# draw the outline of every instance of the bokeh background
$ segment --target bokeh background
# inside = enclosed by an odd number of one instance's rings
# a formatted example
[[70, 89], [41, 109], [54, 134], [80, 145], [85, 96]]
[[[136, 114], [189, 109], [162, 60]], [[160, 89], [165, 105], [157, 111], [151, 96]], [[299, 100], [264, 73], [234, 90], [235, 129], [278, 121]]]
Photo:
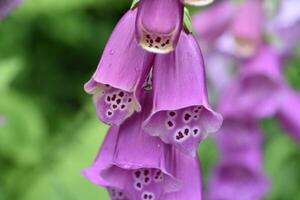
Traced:
[[[105, 190], [89, 183], [80, 173], [82, 169], [90, 165], [95, 157], [105, 135], [107, 127], [99, 122], [93, 108], [91, 97], [83, 92], [83, 83], [89, 79], [96, 67], [106, 41], [114, 26], [120, 17], [130, 6], [130, 0], [27, 0], [0, 23], [0, 200], [90, 200], [94, 199], [105, 200], [109, 199]], [[272, 182], [272, 188], [267, 200], [300, 200], [300, 147], [281, 130], [274, 118], [263, 121], [261, 125], [265, 131], [265, 143], [264, 147], [265, 165], [266, 170]], [[202, 143], [199, 150], [202, 163], [203, 179], [205, 181], [217, 157], [217, 149], [213, 140], [209, 139]], [[295, 57], [287, 63], [285, 74], [293, 87], [300, 90], [300, 47]]]

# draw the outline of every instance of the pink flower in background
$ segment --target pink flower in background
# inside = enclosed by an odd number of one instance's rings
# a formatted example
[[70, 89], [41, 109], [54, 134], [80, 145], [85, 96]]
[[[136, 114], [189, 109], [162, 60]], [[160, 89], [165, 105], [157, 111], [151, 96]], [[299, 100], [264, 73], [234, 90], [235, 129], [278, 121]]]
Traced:
[[21, 0], [1, 0], [0, 3], [0, 19], [1, 19], [5, 16], [14, 8], [19, 4], [21, 3]]

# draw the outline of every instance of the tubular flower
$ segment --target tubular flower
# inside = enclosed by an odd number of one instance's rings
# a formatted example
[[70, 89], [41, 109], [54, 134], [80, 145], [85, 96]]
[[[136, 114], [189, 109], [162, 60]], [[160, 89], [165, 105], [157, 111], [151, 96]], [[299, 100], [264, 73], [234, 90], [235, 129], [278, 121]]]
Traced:
[[225, 126], [221, 130], [217, 140], [220, 145], [220, 160], [214, 170], [209, 183], [208, 200], [217, 200], [221, 199], [228, 200], [258, 200], [263, 198], [267, 193], [269, 186], [269, 182], [266, 176], [265, 176], [262, 164], [262, 151], [261, 147], [262, 143], [262, 134], [255, 121], [245, 121], [241, 123], [240, 119], [236, 120], [231, 119], [228, 121], [225, 120]]
[[254, 117], [266, 117], [274, 114], [277, 110], [284, 93], [283, 94], [285, 82], [281, 73], [281, 60], [275, 50], [268, 46], [263, 46], [255, 57], [243, 61], [240, 65], [238, 78], [231, 83], [222, 95], [222, 108], [228, 112], [239, 115], [247, 113]]
[[148, 53], [139, 47], [136, 41], [134, 28], [137, 11], [137, 9], [127, 11], [114, 30], [105, 48], [97, 69], [92, 78], [85, 84], [85, 90], [93, 96], [97, 114], [100, 119], [105, 123], [119, 125], [136, 111], [140, 111], [141, 107], [138, 99], [138, 95], [149, 72], [152, 63], [153, 55]]
[[16, 7], [21, 1], [22, 0], [1, 0], [0, 3], [0, 19], [1, 19], [6, 15], [10, 12], [9, 11]]
[[[201, 187], [199, 163], [197, 159], [186, 156], [176, 151], [169, 145], [165, 144], [159, 139], [148, 135], [141, 129], [141, 125], [147, 114], [148, 110], [147, 106], [152, 105], [146, 100], [143, 105], [143, 111], [135, 114], [121, 125], [120, 128], [113, 126], [109, 131], [102, 147], [94, 163], [88, 169], [84, 170], [84, 175], [91, 181], [96, 184], [107, 187], [112, 195], [115, 199], [148, 200], [173, 200], [176, 195], [190, 194], [189, 199], [193, 200], [197, 200], [201, 199], [201, 191], [198, 189]], [[186, 170], [187, 166], [190, 170]]]
[[192, 35], [182, 32], [178, 45], [175, 51], [166, 55], [157, 55], [154, 63], [153, 74], [153, 89], [154, 95], [152, 112], [144, 124], [145, 130], [151, 135], [160, 137], [164, 142], [172, 144], [182, 152], [195, 156], [199, 142], [205, 138], [208, 133], [217, 131], [220, 128], [222, 121], [221, 115], [213, 111], [208, 104], [207, 91], [205, 80], [204, 64], [200, 49], [196, 41]]
[[138, 14], [136, 22], [136, 31], [138, 40], [140, 45], [145, 49], [151, 52], [158, 53], [167, 53], [173, 51], [176, 47], [180, 33], [182, 28], [183, 20], [183, 6], [179, 0], [140, 0], [138, 7]]
[[287, 94], [283, 100], [278, 112], [277, 116], [283, 128], [300, 144], [300, 115], [299, 117], [300, 109], [300, 93], [295, 91], [289, 90], [288, 89]]
[[199, 6], [204, 6], [210, 4], [214, 2], [214, 0], [181, 0], [182, 2], [188, 5]]
[[262, 42], [263, 36], [264, 19], [263, 0], [246, 0], [241, 6], [236, 14], [232, 24], [232, 32], [235, 39], [236, 39], [237, 51], [238, 54], [243, 57], [248, 57], [254, 55], [257, 49]]
[[[195, 32], [199, 39], [201, 44], [203, 44], [209, 47], [213, 46], [211, 44], [215, 42], [228, 28], [234, 16], [234, 14], [237, 8], [236, 7], [231, 1], [223, 0], [216, 2], [206, 9], [194, 15], [192, 19]], [[215, 16], [217, 12], [219, 16], [223, 16], [216, 20], [215, 21]]]

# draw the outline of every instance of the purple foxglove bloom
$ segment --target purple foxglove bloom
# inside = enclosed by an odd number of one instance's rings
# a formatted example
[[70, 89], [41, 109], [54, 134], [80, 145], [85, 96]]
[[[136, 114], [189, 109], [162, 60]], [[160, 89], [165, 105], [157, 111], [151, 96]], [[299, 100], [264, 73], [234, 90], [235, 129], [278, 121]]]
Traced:
[[287, 57], [294, 53], [293, 52], [293, 51], [296, 46], [297, 43], [300, 39], [300, 18], [299, 5], [299, 1], [295, 0], [281, 0], [280, 3], [279, 9], [277, 14], [270, 22], [268, 27], [270, 32], [276, 36], [279, 41], [278, 40], [275, 44], [283, 56]]
[[144, 103], [142, 112], [136, 113], [130, 118], [125, 121], [120, 127], [113, 126], [109, 131], [101, 149], [93, 165], [84, 171], [84, 175], [95, 184], [109, 188], [111, 194], [116, 200], [116, 195], [113, 195], [112, 187], [116, 191], [121, 193], [122, 199], [151, 200], [175, 200], [176, 194], [181, 197], [185, 194], [190, 195], [188, 199], [197, 200], [201, 199], [201, 185], [200, 172], [198, 158], [188, 157], [172, 148], [172, 146], [165, 144], [158, 138], [150, 136], [143, 131], [141, 127], [142, 123], [146, 116], [151, 105], [148, 98]]
[[18, 5], [21, 1], [22, 0], [0, 0], [0, 19], [1, 19], [6, 15], [7, 15], [9, 11]]
[[274, 114], [277, 110], [283, 95], [285, 82], [282, 76], [281, 70], [281, 61], [279, 56], [273, 48], [267, 46], [263, 46], [255, 57], [242, 61], [239, 71], [239, 77], [232, 82], [224, 91], [222, 95], [220, 106], [222, 113], [226, 113], [228, 115], [236, 115], [247, 114], [256, 118], [263, 117], [267, 117]]
[[[261, 200], [265, 196], [268, 191], [269, 187], [269, 182], [263, 171], [261, 165], [257, 165], [253, 162], [256, 160], [260, 160], [259, 152], [251, 151], [245, 153], [250, 155], [247, 155], [244, 154], [239, 157], [233, 157], [230, 159], [221, 161], [217, 166], [214, 171], [212, 176], [209, 182], [208, 191], [208, 200]], [[260, 161], [256, 163], [262, 163]]]
[[[194, 15], [192, 20], [194, 29], [200, 41], [201, 45], [205, 45], [211, 48], [211, 44], [215, 42], [228, 28], [234, 16], [235, 10], [236, 12], [236, 6], [230, 1], [225, 0], [221, 1], [218, 1], [206, 9]], [[220, 17], [216, 21], [216, 12]]]
[[249, 57], [253, 55], [259, 47], [262, 42], [263, 37], [264, 19], [263, 0], [246, 0], [240, 7], [234, 18], [232, 25], [231, 30], [236, 40], [237, 48], [237, 52], [239, 56], [245, 57]]
[[108, 124], [112, 124], [119, 125], [136, 111], [140, 111], [141, 107], [138, 98], [138, 94], [150, 70], [151, 64], [153, 59], [153, 55], [148, 53], [138, 46], [135, 36], [135, 21], [137, 14], [137, 9], [127, 11], [114, 30], [105, 48], [97, 69], [90, 81], [85, 84], [85, 89], [88, 93], [93, 94], [97, 114], [102, 121]]
[[195, 156], [199, 142], [207, 136], [209, 132], [215, 132], [220, 128], [222, 121], [222, 116], [211, 109], [208, 102], [203, 59], [200, 49], [194, 37], [190, 34], [182, 32], [178, 45], [175, 51], [166, 55], [157, 55], [154, 63], [153, 74], [153, 90], [154, 94], [153, 107], [151, 114], [145, 122], [144, 127], [147, 132], [154, 136], [159, 136], [165, 142], [173, 145], [183, 152]]
[[281, 105], [277, 116], [283, 128], [300, 144], [300, 114], [299, 116], [300, 110], [300, 92], [293, 91], [289, 90], [287, 94], [283, 100]]
[[204, 6], [210, 4], [214, 2], [214, 0], [181, 0], [182, 2], [183, 3], [188, 5], [199, 6]]
[[218, 133], [216, 139], [218, 143], [219, 148], [220, 148], [222, 153], [226, 155], [227, 154], [246, 150], [254, 146], [258, 146], [262, 143], [263, 139], [262, 135], [259, 129], [257, 121], [253, 119], [251, 119], [247, 116], [242, 116], [238, 117], [225, 117], [222, 127]]
[[141, 0], [138, 7], [138, 14], [136, 22], [136, 31], [138, 40], [140, 45], [145, 49], [151, 52], [158, 53], [167, 53], [174, 50], [176, 47], [180, 33], [182, 29], [183, 19], [183, 6], [179, 0]]

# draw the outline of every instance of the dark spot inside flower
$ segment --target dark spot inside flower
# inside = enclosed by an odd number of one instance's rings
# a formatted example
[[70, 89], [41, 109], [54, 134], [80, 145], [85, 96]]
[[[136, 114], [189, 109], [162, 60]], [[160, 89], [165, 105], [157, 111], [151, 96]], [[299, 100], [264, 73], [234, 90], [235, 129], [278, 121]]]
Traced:
[[106, 87], [110, 87], [110, 85], [109, 84], [105, 84]]
[[162, 43], [161, 46], [163, 47], [167, 44], [164, 43]]
[[122, 103], [121, 102], [121, 99], [117, 99], [116, 102], [118, 104]]
[[141, 172], [139, 171], [137, 171], [134, 173], [136, 178], [139, 178], [141, 174]]
[[124, 109], [125, 107], [125, 105], [123, 103], [121, 106], [121, 109]]
[[145, 170], [144, 173], [145, 176], [148, 176], [149, 174], [149, 170]]
[[116, 106], [118, 105], [114, 104], [111, 106], [115, 109], [118, 107]]
[[112, 112], [110, 111], [109, 110], [107, 114], [110, 116], [112, 115]]
[[187, 112], [184, 116], [184, 118], [187, 122], [190, 118], [192, 116], [188, 113]]
[[112, 97], [112, 100], [115, 101], [116, 97], [115, 93]]
[[122, 97], [124, 96], [124, 92], [122, 90], [120, 93], [119, 91], [119, 96]]
[[141, 188], [142, 186], [140, 182], [139, 182], [136, 184], [137, 188]]
[[172, 123], [174, 122], [168, 121], [167, 123], [169, 127], [173, 127], [174, 124]]
[[195, 136], [196, 134], [197, 136], [198, 130], [198, 129], [194, 129], [193, 131]]
[[119, 192], [119, 196], [123, 196], [123, 193], [121, 192]]
[[148, 199], [148, 195], [146, 194], [144, 194], [144, 199]]
[[155, 47], [156, 48], [158, 49], [159, 48], [156, 44]]
[[129, 104], [132, 100], [130, 97], [128, 100]]
[[200, 110], [204, 107], [202, 106], [201, 106], [196, 107]]
[[146, 36], [149, 40], [151, 38], [150, 35], [146, 35]]
[[149, 40], [146, 40], [147, 43], [149, 43]]
[[168, 114], [172, 117], [176, 115], [176, 113], [172, 111]]
[[153, 44], [153, 40], [151, 38], [150, 43]]
[[169, 44], [170, 42], [169, 38], [166, 42], [166, 44]]
[[150, 180], [150, 178], [146, 177], [145, 179], [145, 183], [148, 183]]
[[187, 135], [188, 135], [189, 131], [189, 129], [187, 128], [184, 130], [184, 134]]
[[106, 96], [108, 97], [106, 98], [109, 103], [111, 100], [110, 96]]
[[200, 111], [197, 109], [193, 111], [196, 113], [198, 113]]
[[157, 37], [155, 41], [158, 43], [162, 42], [161, 41], [161, 38], [159, 37]]
[[183, 138], [184, 136], [182, 132], [180, 131], [179, 131], [177, 136], [176, 137], [177, 140], [179, 140]]

